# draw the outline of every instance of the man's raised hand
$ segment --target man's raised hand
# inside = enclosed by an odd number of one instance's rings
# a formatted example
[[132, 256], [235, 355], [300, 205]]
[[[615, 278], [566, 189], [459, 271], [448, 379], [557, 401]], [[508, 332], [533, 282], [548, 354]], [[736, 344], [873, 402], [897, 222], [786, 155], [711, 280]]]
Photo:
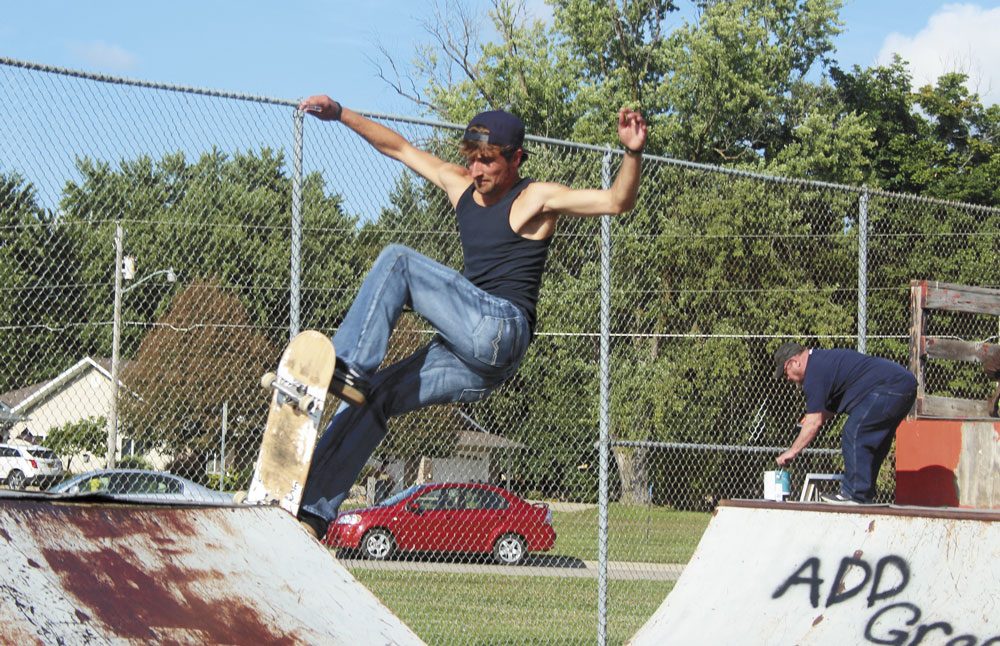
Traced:
[[645, 121], [641, 115], [637, 112], [624, 107], [619, 111], [618, 120], [618, 126], [620, 141], [627, 149], [634, 151], [640, 151], [644, 148], [647, 137], [647, 126]]

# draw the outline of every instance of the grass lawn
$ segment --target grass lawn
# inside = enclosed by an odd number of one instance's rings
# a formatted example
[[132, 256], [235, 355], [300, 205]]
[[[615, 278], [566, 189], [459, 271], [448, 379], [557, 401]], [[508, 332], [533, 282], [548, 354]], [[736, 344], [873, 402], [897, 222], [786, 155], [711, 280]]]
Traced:
[[[352, 573], [431, 646], [532, 644], [593, 645], [597, 638], [598, 579], [466, 573], [416, 572], [393, 570], [390, 563], [386, 569], [360, 569]], [[678, 512], [660, 508], [611, 504], [609, 511], [609, 560], [655, 563], [687, 563], [711, 517], [711, 513]], [[649, 619], [675, 584], [669, 581], [609, 580], [608, 584], [607, 644], [622, 644]], [[558, 537], [554, 548], [548, 555], [597, 561], [598, 509], [590, 508], [578, 511], [553, 511], [553, 521]]]
[[[431, 646], [553, 644], [591, 646], [597, 641], [597, 580], [587, 579], [391, 571], [379, 569], [358, 571], [353, 574], [399, 616], [401, 620]], [[673, 582], [633, 581], [609, 581], [607, 644], [621, 644], [639, 629], [655, 611], [673, 586]]]
[[[612, 503], [608, 513], [608, 546], [609, 560], [657, 563], [687, 563], [711, 518], [710, 512], [681, 512], [655, 507], [621, 505]], [[553, 512], [553, 523], [557, 536], [556, 544], [551, 553], [592, 561], [598, 558], [598, 511], [597, 507], [576, 512]]]

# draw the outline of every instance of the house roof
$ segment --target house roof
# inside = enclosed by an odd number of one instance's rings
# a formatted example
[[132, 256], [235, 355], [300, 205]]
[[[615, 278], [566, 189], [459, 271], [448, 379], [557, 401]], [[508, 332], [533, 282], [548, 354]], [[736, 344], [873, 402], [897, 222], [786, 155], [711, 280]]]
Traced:
[[8, 409], [18, 406], [22, 402], [43, 387], [49, 382], [40, 382], [36, 384], [7, 392], [0, 395], [0, 403]]
[[469, 415], [455, 405], [449, 409], [462, 420], [456, 424], [458, 433], [457, 446], [468, 449], [492, 450], [497, 449], [526, 448], [526, 445], [490, 432]]
[[16, 422], [22, 420], [23, 416], [17, 414], [12, 411], [11, 407], [2, 401], [0, 401], [0, 422]]
[[110, 360], [95, 360], [89, 357], [85, 357], [53, 379], [15, 390], [0, 395], [0, 402], [9, 406], [14, 414], [28, 409], [36, 402], [42, 400], [52, 392], [57, 390], [69, 381], [90, 369], [96, 370], [110, 380], [111, 376], [109, 369], [104, 367], [103, 362], [110, 364]]
[[526, 445], [506, 438], [501, 436], [479, 431], [464, 431], [459, 431], [459, 435], [457, 445], [464, 448], [491, 449], [501, 449], [514, 448], [523, 449]]

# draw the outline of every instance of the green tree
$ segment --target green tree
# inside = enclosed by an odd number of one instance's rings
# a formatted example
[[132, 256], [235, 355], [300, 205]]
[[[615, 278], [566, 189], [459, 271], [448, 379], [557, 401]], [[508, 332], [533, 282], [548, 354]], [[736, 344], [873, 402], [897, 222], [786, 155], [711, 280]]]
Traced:
[[[289, 301], [291, 202], [291, 180], [284, 175], [283, 155], [266, 148], [257, 153], [238, 153], [230, 157], [216, 150], [204, 154], [192, 165], [181, 153], [166, 155], [158, 163], [147, 157], [123, 161], [117, 170], [107, 163], [84, 159], [77, 162], [82, 181], [67, 183], [62, 203], [66, 221], [82, 233], [77, 242], [83, 282], [87, 289], [80, 298], [89, 315], [84, 321], [107, 321], [112, 318], [114, 256], [110, 246], [117, 220], [125, 227], [124, 251], [137, 259], [137, 279], [157, 270], [172, 268], [183, 284], [209, 275], [240, 298], [254, 324], [267, 327], [274, 343], [283, 345], [289, 330]], [[313, 327], [329, 327], [344, 310], [342, 285], [355, 281], [360, 268], [354, 242], [357, 220], [344, 214], [339, 197], [328, 195], [320, 175], [312, 174], [303, 181], [303, 217], [305, 230], [301, 255], [303, 296], [301, 320]], [[172, 292], [161, 282], [149, 281], [122, 300], [123, 335], [121, 347], [126, 358], [134, 350], [149, 321], [164, 315]], [[111, 336], [105, 324], [89, 324], [81, 332], [81, 344], [89, 354], [109, 356]]]
[[901, 162], [906, 158], [921, 135], [922, 118], [913, 111], [913, 97], [910, 91], [911, 78], [902, 61], [896, 56], [892, 64], [862, 70], [858, 65], [849, 73], [835, 67], [830, 71], [842, 112], [859, 115], [871, 130], [870, 138], [872, 145], [869, 151], [870, 175], [864, 180], [870, 187], [902, 192], [919, 192], [919, 187], [912, 183], [902, 169]]
[[[254, 455], [266, 419], [268, 404], [266, 395], [259, 386], [260, 376], [272, 368], [281, 350], [250, 326], [250, 313], [235, 295], [221, 288], [217, 281], [194, 281], [173, 299], [168, 314], [143, 339], [135, 359], [123, 370], [122, 380], [132, 395], [122, 398], [122, 416], [124, 435], [151, 448], [155, 448], [177, 457], [193, 455], [200, 458], [216, 450], [219, 445], [224, 403], [228, 408], [227, 442], [244, 448], [240, 455]], [[188, 477], [200, 477], [200, 473], [191, 473]]]
[[967, 75], [954, 73], [944, 74], [934, 86], [928, 85], [911, 92], [912, 78], [904, 62], [897, 56], [890, 65], [864, 69], [855, 66], [849, 73], [835, 67], [831, 72], [843, 111], [859, 115], [872, 133], [872, 146], [870, 152], [871, 175], [866, 181], [870, 186], [903, 193], [913, 193], [936, 198], [993, 206], [1000, 204], [1000, 181], [996, 172], [1000, 165], [1000, 153], [995, 144], [1000, 126], [1000, 106], [984, 107], [977, 96], [966, 88]]
[[[450, 0], [434, 12], [434, 18], [423, 25], [433, 42], [419, 48], [412, 68], [387, 81], [401, 94], [409, 98], [427, 112], [445, 121], [463, 122], [484, 109], [509, 109], [521, 116], [533, 134], [554, 137], [564, 137], [580, 117], [574, 102], [575, 82], [580, 76], [580, 65], [541, 22], [528, 23], [524, 0], [493, 0], [488, 19], [500, 37], [499, 42], [481, 43], [477, 16], [473, 15], [468, 7], [457, 0]], [[390, 67], [398, 70], [397, 62], [387, 56]], [[423, 80], [425, 88], [416, 87]]]
[[45, 439], [46, 446], [64, 458], [83, 453], [89, 453], [93, 455], [103, 457], [107, 450], [108, 434], [107, 419], [102, 416], [69, 423], [49, 430]]
[[799, 124], [794, 117], [793, 91], [807, 82], [806, 77], [818, 65], [826, 65], [833, 49], [832, 38], [839, 32], [837, 16], [842, 0], [780, 0], [731, 0], [706, 4], [698, 22], [673, 31], [663, 47], [665, 77], [656, 90], [666, 111], [658, 123], [663, 132], [664, 153], [672, 157], [715, 164], [755, 164], [755, 157], [771, 155], [792, 139], [791, 133]]
[[[844, 109], [862, 116], [872, 133], [869, 186], [899, 193], [911, 193], [953, 202], [925, 203], [918, 209], [908, 208], [896, 195], [876, 193], [868, 201], [871, 234], [879, 243], [869, 248], [869, 286], [876, 296], [868, 302], [871, 335], [886, 339], [876, 342], [876, 352], [903, 360], [909, 355], [905, 341], [897, 340], [909, 319], [909, 302], [905, 291], [911, 280], [928, 280], [987, 286], [1000, 284], [1000, 272], [995, 261], [1000, 246], [996, 235], [1000, 222], [994, 210], [971, 208], [958, 202], [968, 202], [995, 207], [999, 196], [997, 171], [1000, 160], [995, 144], [1000, 124], [1000, 107], [983, 108], [977, 96], [967, 90], [964, 74], [945, 74], [932, 85], [911, 91], [912, 79], [903, 61], [897, 56], [890, 65], [864, 69], [855, 67], [848, 73], [836, 68], [831, 74]], [[929, 393], [976, 398], [984, 396], [981, 373], [972, 365], [938, 365]], [[975, 323], [941, 312], [934, 317], [935, 335], [967, 337]], [[986, 331], [981, 338], [988, 338], [994, 332]]]
[[79, 310], [77, 287], [78, 265], [73, 231], [61, 225], [53, 213], [39, 207], [34, 187], [16, 174], [0, 174], [0, 279], [5, 295], [0, 304], [0, 358], [5, 366], [0, 379], [0, 391], [26, 386], [56, 375], [79, 358], [74, 355], [75, 333], [71, 324]]
[[838, 183], [857, 186], [866, 183], [871, 177], [871, 155], [878, 144], [872, 140], [873, 129], [864, 117], [854, 112], [845, 112], [830, 87], [801, 84], [792, 101], [801, 101], [801, 117], [796, 119], [797, 126], [790, 130], [780, 146], [773, 146], [758, 168], [763, 172], [779, 176]]
[[917, 183], [926, 187], [920, 192], [926, 196], [993, 206], [1000, 205], [1000, 147], [996, 144], [1000, 132], [1000, 106], [983, 107], [978, 96], [966, 88], [968, 78], [966, 74], [950, 73], [940, 77], [935, 86], [926, 85], [918, 90], [916, 104], [922, 113], [927, 115], [929, 136], [920, 139], [917, 148], [917, 155], [911, 158], [911, 172]]

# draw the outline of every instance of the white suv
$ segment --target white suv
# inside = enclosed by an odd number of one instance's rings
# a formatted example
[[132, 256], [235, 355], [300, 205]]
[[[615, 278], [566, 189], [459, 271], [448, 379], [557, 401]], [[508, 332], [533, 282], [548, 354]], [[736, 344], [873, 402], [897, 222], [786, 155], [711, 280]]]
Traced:
[[29, 485], [36, 485], [40, 488], [46, 488], [62, 479], [63, 467], [59, 458], [51, 449], [27, 445], [20, 445], [0, 444], [0, 482], [5, 482], [10, 489], [22, 489]]

